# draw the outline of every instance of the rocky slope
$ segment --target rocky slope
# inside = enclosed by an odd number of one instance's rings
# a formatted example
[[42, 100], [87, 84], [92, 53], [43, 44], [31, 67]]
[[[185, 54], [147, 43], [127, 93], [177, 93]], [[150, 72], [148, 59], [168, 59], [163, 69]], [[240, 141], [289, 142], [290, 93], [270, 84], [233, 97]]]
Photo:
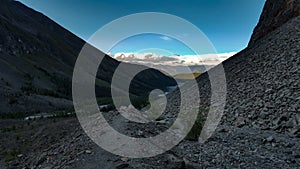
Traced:
[[287, 0], [279, 1], [267, 0], [262, 16], [255, 30], [248, 48], [223, 63], [225, 68], [228, 85], [228, 96], [224, 119], [225, 123], [243, 126], [246, 125], [257, 128], [269, 130], [273, 130], [295, 136], [300, 137], [300, 83], [300, 65], [300, 36], [299, 32], [300, 28], [299, 16], [300, 8], [300, 1], [296, 0]]
[[[0, 107], [1, 105], [0, 113], [34, 112], [37, 111], [51, 111], [65, 108], [72, 107], [71, 96], [71, 82], [74, 66], [78, 55], [85, 42], [57, 24], [42, 14], [29, 8], [17, 1], [9, 0], [1, 0], [0, 13]], [[149, 69], [135, 79], [133, 93], [146, 93], [153, 88], [164, 88], [167, 86], [174, 85], [172, 79], [153, 69]], [[119, 62], [107, 56], [106, 55], [99, 69], [99, 73], [97, 83], [98, 96], [105, 97], [109, 97], [110, 89], [109, 85], [114, 69], [118, 66]], [[136, 69], [136, 65], [127, 64], [128, 69]], [[124, 77], [129, 76], [124, 71]]]
[[298, 0], [267, 0], [263, 10], [263, 12], [260, 18], [259, 23], [256, 27], [253, 33], [249, 44], [252, 45], [260, 39], [276, 29], [291, 19], [300, 15], [300, 1]]

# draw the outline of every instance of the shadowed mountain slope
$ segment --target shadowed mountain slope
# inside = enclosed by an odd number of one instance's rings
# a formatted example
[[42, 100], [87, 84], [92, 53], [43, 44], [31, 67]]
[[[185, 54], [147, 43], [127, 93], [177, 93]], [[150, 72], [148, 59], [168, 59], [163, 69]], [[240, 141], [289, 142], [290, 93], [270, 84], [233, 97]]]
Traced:
[[[1, 0], [0, 13], [0, 94], [0, 104], [1, 108], [0, 113], [30, 112], [39, 111], [48, 111], [72, 107], [71, 96], [72, 75], [75, 63], [78, 55], [85, 42], [40, 13], [35, 11], [16, 1], [6, 0]], [[154, 88], [159, 88], [164, 89], [168, 86], [175, 85], [174, 81], [157, 70], [149, 69], [136, 77], [132, 84], [132, 92], [134, 96], [145, 95]], [[110, 83], [113, 72], [120, 62], [117, 61], [106, 55], [99, 69], [97, 80], [97, 96], [102, 97], [110, 97]], [[136, 69], [137, 65], [127, 64], [128, 69]], [[124, 72], [124, 78], [128, 74]], [[98, 51], [100, 56], [102, 51]]]

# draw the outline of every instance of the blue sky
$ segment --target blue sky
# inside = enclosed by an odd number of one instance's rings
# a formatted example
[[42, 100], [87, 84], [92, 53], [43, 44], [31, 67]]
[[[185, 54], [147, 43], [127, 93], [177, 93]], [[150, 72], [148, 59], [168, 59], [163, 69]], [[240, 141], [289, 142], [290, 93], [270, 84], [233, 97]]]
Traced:
[[[20, 0], [20, 1], [36, 10], [41, 12], [78, 36], [86, 40], [96, 31], [107, 23], [126, 15], [142, 12], [160, 12], [167, 13], [178, 16], [187, 20], [195, 25], [206, 34], [216, 48], [218, 53], [223, 53], [235, 51], [239, 51], [246, 47], [253, 30], [259, 19], [265, 0], [126, 0], [65, 0]], [[143, 37], [135, 37], [127, 40], [120, 45], [124, 47], [125, 52], [130, 52], [128, 46], [135, 48], [134, 50], [139, 50], [144, 44], [138, 43], [134, 44], [138, 39], [146, 41], [149, 40], [154, 44], [159, 45], [163, 48], [177, 44], [176, 49], [180, 48], [178, 42], [174, 41], [175, 44], [170, 44], [163, 46], [166, 40], [160, 39], [156, 41], [154, 40], [157, 36], [150, 37], [148, 34]], [[188, 49], [182, 49], [177, 51], [174, 49], [173, 53], [184, 54], [188, 53]], [[121, 46], [120, 48], [115, 50], [122, 50]]]
[[183, 55], [192, 55], [196, 54], [195, 52], [191, 50], [191, 49], [181, 42], [171, 37], [159, 34], [142, 34], [138, 35], [132, 36], [122, 41], [113, 47], [109, 52], [113, 54], [120, 53], [154, 53], [158, 55], [164, 56]]

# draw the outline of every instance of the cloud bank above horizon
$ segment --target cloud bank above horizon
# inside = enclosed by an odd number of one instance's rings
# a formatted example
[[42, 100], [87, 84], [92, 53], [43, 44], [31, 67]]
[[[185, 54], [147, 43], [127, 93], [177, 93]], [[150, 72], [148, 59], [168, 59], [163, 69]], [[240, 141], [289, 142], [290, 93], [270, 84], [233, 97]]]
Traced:
[[182, 74], [189, 74], [190, 72], [197, 73], [202, 73], [208, 70], [224, 61], [237, 53], [238, 52], [230, 52], [228, 53], [213, 54], [199, 55], [187, 55], [181, 56], [177, 55], [171, 56], [162, 56], [151, 53], [117, 53], [113, 55], [109, 54], [110, 56], [119, 61], [135, 64], [143, 65], [152, 68], [159, 70], [168, 74], [172, 76]]
[[177, 55], [171, 56], [163, 56], [157, 55], [153, 53], [119, 53], [113, 54], [115, 55], [109, 54], [109, 55], [117, 60], [121, 61], [126, 62], [145, 65], [146, 64], [162, 65], [175, 66], [195, 66], [199, 65], [203, 66], [208, 65], [212, 65], [210, 66], [216, 65], [222, 62], [236, 54], [238, 53], [236, 52], [230, 52], [228, 53], [211, 54], [195, 55], [185, 55], [181, 56]]

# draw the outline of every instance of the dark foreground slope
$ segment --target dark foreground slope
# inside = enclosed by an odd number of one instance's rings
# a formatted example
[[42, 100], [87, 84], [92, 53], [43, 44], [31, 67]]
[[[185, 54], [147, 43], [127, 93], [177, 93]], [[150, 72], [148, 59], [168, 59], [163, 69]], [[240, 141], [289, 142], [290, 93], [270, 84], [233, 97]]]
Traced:
[[[42, 14], [30, 9], [19, 2], [10, 0], [1, 0], [0, 11], [0, 107], [1, 105], [0, 113], [13, 113], [24, 112], [47, 111], [72, 107], [71, 96], [71, 82], [74, 66], [78, 55], [85, 42], [57, 24]], [[149, 90], [153, 88], [164, 88], [167, 86], [174, 85], [173, 81], [158, 71], [150, 69], [136, 79], [133, 85], [134, 86], [133, 93], [145, 94]], [[119, 62], [107, 56], [106, 56], [99, 69], [99, 73], [97, 83], [98, 96], [105, 97], [109, 97], [110, 89], [109, 85], [114, 69], [118, 66]], [[127, 64], [128, 69], [136, 69], [136, 65]], [[124, 77], [128, 76], [125, 71]]]
[[[208, 168], [300, 168], [300, 143], [299, 132], [300, 120], [299, 116], [300, 104], [299, 96], [300, 40], [300, 16], [290, 18], [287, 22], [276, 28], [224, 63], [228, 85], [228, 94], [225, 112], [221, 123], [213, 136], [203, 144], [196, 142], [184, 140], [180, 144], [164, 154], [157, 157], [145, 159], [128, 159], [113, 155], [96, 146], [83, 132], [76, 119], [60, 119], [53, 123], [46, 120], [27, 123], [22, 121], [14, 124], [22, 127], [1, 134], [1, 148], [5, 150], [2, 155], [11, 161], [5, 165], [11, 168], [91, 168], [154, 168], [159, 169], [164, 168], [180, 169], [185, 168], [189, 169]], [[149, 126], [146, 131], [141, 131], [136, 124], [120, 122], [120, 115], [116, 112], [109, 112], [107, 119], [118, 128], [122, 128], [128, 133], [134, 132], [143, 137], [156, 132], [160, 129], [169, 126], [163, 123], [158, 123], [154, 126]], [[209, 80], [206, 73], [197, 78], [200, 86], [203, 101], [209, 99]], [[1, 124], [13, 128], [12, 121], [6, 121]], [[14, 143], [21, 147], [19, 151], [12, 151]], [[178, 98], [173, 98], [172, 103], [178, 102]], [[208, 106], [208, 101], [205, 102], [201, 106]]]

